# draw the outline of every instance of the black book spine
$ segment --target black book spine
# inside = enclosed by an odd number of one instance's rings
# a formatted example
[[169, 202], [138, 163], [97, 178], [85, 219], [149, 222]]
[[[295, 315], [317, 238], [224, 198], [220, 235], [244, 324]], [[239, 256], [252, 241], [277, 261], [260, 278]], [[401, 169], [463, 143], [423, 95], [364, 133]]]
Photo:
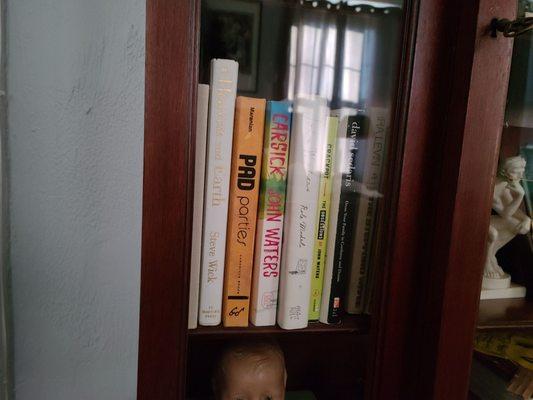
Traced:
[[365, 141], [363, 136], [366, 131], [367, 119], [364, 115], [348, 116], [346, 137], [347, 143], [347, 167], [346, 172], [342, 174], [341, 191], [340, 195], [337, 228], [335, 235], [335, 243], [332, 284], [329, 301], [328, 323], [340, 323], [342, 303], [344, 299], [346, 288], [346, 278], [351, 258], [354, 235], [356, 213], [363, 172], [365, 151], [364, 146]]

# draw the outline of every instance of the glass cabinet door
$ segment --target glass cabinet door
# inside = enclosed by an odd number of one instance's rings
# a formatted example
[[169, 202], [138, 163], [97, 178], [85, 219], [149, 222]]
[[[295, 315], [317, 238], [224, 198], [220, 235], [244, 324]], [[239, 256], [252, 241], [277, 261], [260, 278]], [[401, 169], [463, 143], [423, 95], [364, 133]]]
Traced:
[[280, 348], [286, 361], [288, 398], [340, 399], [361, 396], [373, 307], [375, 280], [380, 267], [379, 239], [380, 210], [391, 205], [384, 183], [388, 172], [392, 121], [397, 90], [403, 14], [402, 1], [371, 1], [203, 0], [201, 6], [199, 82], [210, 87], [199, 87], [198, 124], [204, 131], [197, 130], [197, 148], [206, 152], [195, 168], [205, 168], [205, 174], [198, 182], [204, 185], [203, 211], [193, 225], [190, 314], [187, 394], [192, 398], [203, 398], [231, 388], [218, 384], [205, 384], [220, 379], [220, 368], [228, 368], [228, 353], [239, 360], [244, 352], [260, 353], [265, 346]]
[[[498, 168], [495, 181], [479, 312], [478, 327], [474, 342], [475, 346], [470, 385], [472, 395], [484, 399], [488, 394], [502, 398], [518, 398], [524, 394], [529, 399], [533, 392], [533, 379], [529, 351], [533, 338], [531, 331], [533, 327], [533, 233], [532, 223], [533, 167], [533, 36], [531, 31], [515, 37], [504, 124], [501, 139]], [[533, 4], [528, 1], [518, 1], [518, 18], [532, 17]]]

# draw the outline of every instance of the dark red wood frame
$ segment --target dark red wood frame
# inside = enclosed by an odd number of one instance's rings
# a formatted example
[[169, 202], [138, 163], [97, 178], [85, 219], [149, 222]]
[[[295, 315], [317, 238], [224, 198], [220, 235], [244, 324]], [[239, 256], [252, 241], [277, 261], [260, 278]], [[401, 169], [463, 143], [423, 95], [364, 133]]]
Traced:
[[371, 398], [461, 399], [467, 396], [473, 337], [476, 322], [494, 175], [502, 125], [512, 45], [512, 41], [505, 38], [491, 38], [488, 29], [493, 17], [512, 19], [516, 6], [512, 0], [446, 1], [420, 1], [417, 24], [411, 84], [408, 94], [400, 98], [408, 109], [405, 115], [405, 138], [398, 204], [395, 214], [396, 227], [387, 243], [393, 243], [383, 277], [379, 311], [374, 334], [376, 356], [372, 363]]
[[141, 274], [141, 292], [138, 385], [137, 399], [185, 399], [185, 376], [183, 369], [186, 363], [187, 343], [187, 315], [191, 227], [193, 192], [193, 173], [195, 130], [195, 106], [198, 58], [198, 31], [199, 3], [193, 0], [148, 0], [147, 5], [144, 168]]
[[[376, 297], [376, 312], [372, 321], [367, 394], [372, 399], [395, 399], [466, 398], [468, 378], [478, 301], [492, 186], [503, 114], [511, 49], [511, 40], [487, 36], [487, 27], [492, 17], [512, 17], [513, 0], [447, 1], [406, 1], [403, 55], [399, 78], [398, 105], [394, 123], [393, 157], [390, 166], [389, 184], [392, 206], [382, 213], [383, 227], [382, 269]], [[146, 91], [140, 335], [139, 345], [138, 400], [184, 399], [187, 344], [187, 312], [195, 125], [194, 113], [198, 60], [199, 0], [147, 0]]]
[[[472, 340], [476, 327], [482, 276], [494, 181], [498, 159], [500, 138], [502, 130], [513, 41], [502, 36], [493, 39], [489, 27], [493, 17], [514, 19], [517, 5], [516, 0], [481, 0], [476, 13], [456, 7], [467, 20], [457, 19], [459, 25], [468, 29], [458, 29], [456, 59], [468, 59], [472, 65], [455, 68], [451, 97], [440, 130], [443, 137], [439, 144], [442, 148], [441, 167], [436, 180], [434, 208], [434, 230], [431, 245], [431, 267], [425, 280], [426, 292], [421, 311], [423, 318], [419, 331], [420, 339], [426, 338], [418, 379], [422, 378], [424, 385], [419, 385], [422, 394], [435, 399], [462, 398], [467, 391], [473, 346]], [[451, 192], [448, 196], [440, 195], [445, 188]]]

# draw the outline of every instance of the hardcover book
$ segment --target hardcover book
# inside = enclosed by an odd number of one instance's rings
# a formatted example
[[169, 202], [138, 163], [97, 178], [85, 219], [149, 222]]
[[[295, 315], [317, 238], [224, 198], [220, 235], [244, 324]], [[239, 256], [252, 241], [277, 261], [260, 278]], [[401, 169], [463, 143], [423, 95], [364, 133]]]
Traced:
[[367, 152], [363, 178], [363, 189], [358, 193], [359, 203], [357, 214], [352, 260], [346, 298], [346, 312], [357, 314], [365, 312], [366, 299], [371, 297], [371, 270], [373, 244], [377, 220], [377, 209], [378, 201], [382, 196], [379, 192], [381, 182], [383, 166], [385, 161], [386, 139], [389, 111], [385, 108], [370, 108], [369, 113], [369, 127], [366, 147]]
[[281, 257], [285, 208], [285, 199], [291, 124], [291, 102], [269, 101], [267, 106], [263, 152], [263, 157], [256, 236], [250, 319], [255, 326], [266, 326], [275, 325]]
[[327, 257], [326, 250], [328, 233], [331, 194], [332, 188], [332, 178], [335, 158], [338, 124], [338, 118], [332, 116], [328, 118], [328, 134], [323, 167], [321, 171], [319, 191], [317, 219], [316, 225], [314, 251], [313, 266], [311, 276], [311, 289], [309, 311], [309, 320], [318, 320], [320, 315], [320, 311], [325, 262]]
[[337, 154], [337, 174], [332, 191], [332, 206], [330, 228], [330, 234], [328, 240], [325, 283], [323, 292], [320, 316], [320, 322], [333, 324], [340, 322], [341, 310], [344, 299], [346, 283], [346, 274], [350, 264], [352, 251], [355, 210], [357, 206], [357, 190], [360, 190], [360, 183], [356, 179], [360, 154], [359, 149], [361, 139], [365, 130], [366, 117], [362, 115], [350, 115], [350, 110], [340, 110], [341, 123], [339, 129], [340, 137]]
[[248, 326], [253, 260], [261, 166], [266, 100], [244, 97], [236, 97], [235, 123], [233, 138], [232, 166], [230, 184], [227, 236], [223, 302], [223, 325], [227, 327], [243, 327]]
[[207, 326], [218, 325], [221, 321], [222, 296], [225, 258], [229, 185], [235, 104], [238, 64], [234, 60], [214, 59], [211, 63], [210, 102], [208, 124], [208, 135], [204, 211], [204, 221], [202, 245], [202, 261], [200, 291], [199, 324]]
[[196, 133], [195, 162], [194, 189], [193, 219], [191, 249], [190, 281], [189, 298], [188, 329], [194, 329], [197, 327], [198, 317], [198, 302], [200, 274], [203, 218], [204, 190], [205, 160], [206, 156], [207, 122], [209, 95], [209, 85], [199, 84], [197, 96]]
[[329, 112], [326, 99], [317, 96], [302, 98], [297, 98], [294, 102], [293, 125], [291, 135], [284, 235], [282, 253], [278, 311], [277, 320], [281, 328], [288, 329], [305, 328], [308, 324], [308, 318], [310, 287], [310, 277], [313, 259], [314, 239], [320, 176], [327, 137], [327, 119]]

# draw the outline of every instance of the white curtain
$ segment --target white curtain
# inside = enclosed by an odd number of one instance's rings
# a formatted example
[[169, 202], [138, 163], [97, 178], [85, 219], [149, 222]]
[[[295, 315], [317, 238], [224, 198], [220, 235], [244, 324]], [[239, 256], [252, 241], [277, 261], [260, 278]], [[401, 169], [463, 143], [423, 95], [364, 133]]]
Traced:
[[[294, 14], [290, 32], [287, 81], [287, 99], [293, 99], [300, 95], [319, 95], [327, 99], [331, 107], [340, 107], [363, 108], [374, 101], [376, 97], [383, 97], [383, 93], [391, 94], [391, 70], [383, 71], [383, 64], [393, 64], [396, 57], [395, 53], [397, 49], [395, 41], [390, 39], [391, 28], [397, 27], [397, 17], [378, 11], [371, 13], [363, 11], [350, 13], [331, 10], [300, 9]], [[384, 88], [382, 80], [388, 81]], [[387, 41], [379, 39], [387, 37]]]

